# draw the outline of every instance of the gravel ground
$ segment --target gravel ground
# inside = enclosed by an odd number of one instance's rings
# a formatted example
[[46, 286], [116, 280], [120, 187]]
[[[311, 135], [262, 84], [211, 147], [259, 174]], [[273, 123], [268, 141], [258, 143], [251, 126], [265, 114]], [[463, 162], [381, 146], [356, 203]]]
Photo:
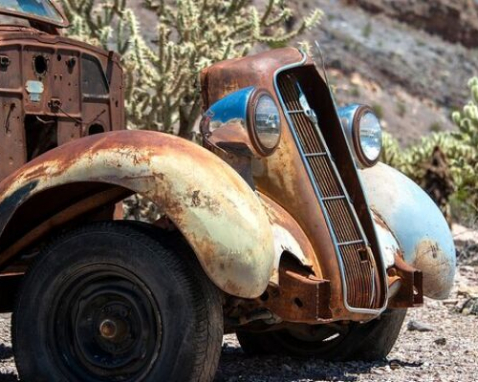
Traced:
[[[410, 310], [407, 317], [398, 342], [387, 361], [368, 363], [361, 362], [333, 363], [316, 360], [300, 360], [287, 357], [248, 357], [242, 351], [234, 335], [225, 336], [222, 357], [217, 377], [215, 382], [305, 382], [328, 381], [443, 381], [478, 382], [478, 319], [477, 315], [464, 315], [458, 311], [470, 297], [478, 297], [478, 257], [467, 258], [466, 263], [460, 266], [454, 290], [449, 300], [442, 302], [427, 300], [424, 307]], [[17, 381], [16, 372], [10, 340], [10, 315], [0, 315], [0, 382]], [[418, 323], [431, 327], [431, 331], [425, 332], [408, 330], [410, 322]]]
[[[466, 301], [470, 294], [476, 295], [478, 284], [478, 266], [461, 266], [452, 299], [442, 302], [427, 300], [424, 307], [410, 310], [397, 343], [387, 361], [369, 363], [361, 362], [333, 363], [314, 360], [299, 360], [285, 357], [246, 357], [241, 349], [234, 335], [226, 336], [221, 364], [216, 382], [234, 382], [238, 381], [257, 382], [305, 382], [328, 381], [419, 381], [447, 382], [449, 381], [478, 382], [478, 317], [473, 315], [464, 315], [458, 312], [458, 308]], [[432, 332], [408, 331], [408, 324], [412, 321], [431, 326]]]

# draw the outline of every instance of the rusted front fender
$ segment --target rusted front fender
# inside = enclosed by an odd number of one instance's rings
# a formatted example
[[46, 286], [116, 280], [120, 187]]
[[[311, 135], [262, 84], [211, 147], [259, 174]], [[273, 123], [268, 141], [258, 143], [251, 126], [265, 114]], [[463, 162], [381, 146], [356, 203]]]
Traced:
[[228, 165], [206, 150], [188, 141], [169, 135], [154, 132], [134, 131], [120, 131], [86, 138], [67, 144], [51, 151], [31, 162], [0, 184], [0, 235], [17, 209], [31, 197], [43, 191], [67, 184], [81, 182], [99, 182], [123, 187], [152, 199], [180, 230], [195, 252], [205, 272], [216, 285], [227, 293], [244, 298], [255, 298], [264, 292], [272, 275], [274, 259], [274, 244], [273, 233], [266, 213], [258, 197], [242, 178]]
[[[361, 177], [372, 210], [377, 217], [375, 221], [385, 263], [389, 265], [393, 265], [394, 246], [398, 245], [403, 253], [404, 259], [408, 264], [423, 272], [423, 291], [425, 296], [436, 299], [445, 299], [449, 294], [453, 285], [456, 266], [456, 255], [453, 238], [447, 223], [438, 207], [422, 189], [406, 176], [394, 169], [384, 164], [379, 164], [374, 167], [360, 171]], [[380, 218], [386, 224], [380, 226]]]

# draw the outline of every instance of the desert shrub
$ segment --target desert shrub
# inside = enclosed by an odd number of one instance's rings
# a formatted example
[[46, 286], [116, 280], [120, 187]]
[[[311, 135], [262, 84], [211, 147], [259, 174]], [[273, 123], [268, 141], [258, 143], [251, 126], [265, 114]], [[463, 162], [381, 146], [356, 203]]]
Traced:
[[[469, 81], [469, 87], [471, 91], [471, 100], [462, 110], [454, 113], [452, 117], [457, 127], [457, 131], [436, 133], [423, 138], [416, 144], [403, 150], [395, 139], [387, 133], [384, 138], [384, 148], [382, 160], [406, 174], [426, 189], [429, 182], [430, 168], [436, 165], [437, 152], [440, 151], [444, 156], [445, 163], [440, 163], [440, 167], [446, 166], [448, 171], [436, 169], [435, 174], [440, 173], [443, 178], [441, 184], [442, 188], [447, 188], [450, 182], [453, 192], [443, 189], [442, 195], [446, 195], [445, 212], [449, 215], [449, 202], [452, 201], [455, 209], [467, 215], [478, 216], [478, 85], [478, 77]], [[440, 204], [444, 202], [435, 200]]]
[[[215, 62], [248, 54], [255, 44], [283, 45], [320, 21], [323, 12], [316, 10], [298, 22], [294, 29], [288, 22], [293, 16], [292, 11], [284, 6], [284, 0], [268, 0], [262, 9], [257, 8], [252, 0], [134, 0], [135, 9], [141, 8], [155, 20], [156, 26], [143, 25], [131, 7], [133, 0], [60, 0], [71, 21], [70, 35], [121, 53], [126, 70], [127, 82], [126, 102], [129, 128], [154, 130], [178, 133], [181, 137], [191, 138], [192, 129], [201, 112], [201, 105], [198, 75], [201, 69]], [[155, 36], [148, 40], [145, 36], [151, 35]]]

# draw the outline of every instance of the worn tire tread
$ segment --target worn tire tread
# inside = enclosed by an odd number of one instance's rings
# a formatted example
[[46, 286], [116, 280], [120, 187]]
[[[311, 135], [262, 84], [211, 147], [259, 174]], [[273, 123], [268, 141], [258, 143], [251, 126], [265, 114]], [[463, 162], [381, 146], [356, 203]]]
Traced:
[[[159, 256], [173, 276], [179, 288], [187, 293], [195, 314], [195, 327], [194, 338], [187, 338], [193, 349], [199, 350], [192, 353], [190, 367], [191, 373], [188, 382], [211, 382], [215, 374], [220, 356], [223, 332], [221, 296], [218, 290], [205, 275], [196, 258], [189, 247], [184, 241], [180, 235], [173, 233], [166, 233], [155, 227], [129, 222], [102, 222], [89, 224], [73, 230], [59, 234], [50, 241], [36, 258], [26, 275], [21, 291], [27, 290], [34, 282], [35, 270], [49, 261], [49, 255], [54, 252], [57, 246], [72, 238], [91, 233], [120, 235], [142, 246], [153, 255]], [[19, 336], [15, 318], [23, 300], [23, 292], [17, 299], [12, 324], [12, 337], [14, 344], [14, 350], [17, 354], [22, 349], [16, 349], [16, 344]], [[23, 364], [22, 357], [14, 357], [21, 376], [29, 366]]]

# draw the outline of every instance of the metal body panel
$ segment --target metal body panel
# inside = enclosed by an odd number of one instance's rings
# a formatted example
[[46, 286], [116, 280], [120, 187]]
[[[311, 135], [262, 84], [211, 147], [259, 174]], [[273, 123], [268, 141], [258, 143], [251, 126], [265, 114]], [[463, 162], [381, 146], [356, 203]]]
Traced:
[[[391, 233], [396, 239], [399, 245], [406, 263], [423, 272], [423, 291], [425, 296], [436, 299], [447, 299], [453, 285], [456, 265], [456, 253], [452, 236], [447, 223], [439, 209], [427, 194], [414, 182], [398, 171], [381, 163], [372, 168], [361, 170], [361, 176], [372, 210], [390, 227]], [[383, 252], [388, 253], [394, 251], [394, 245], [389, 235], [387, 240], [384, 235], [379, 232], [384, 230], [379, 224], [375, 224], [383, 246]], [[386, 264], [390, 263], [389, 255], [384, 255]]]
[[288, 212], [270, 198], [258, 192], [258, 194], [263, 204], [270, 221], [274, 235], [275, 257], [273, 275], [271, 282], [276, 284], [280, 284], [279, 273], [280, 262], [283, 255], [286, 252], [292, 255], [305, 267], [310, 268], [318, 279], [322, 279], [323, 275], [312, 245], [310, 241], [300, 226], [292, 217]]
[[[74, 40], [54, 35], [45, 34], [33, 29], [4, 29], [0, 26], [0, 57], [8, 61], [8, 65], [0, 67], [0, 125], [0, 139], [4, 148], [0, 151], [0, 181], [32, 158], [32, 148], [41, 146], [44, 141], [48, 146], [40, 151], [92, 134], [100, 130], [104, 132], [125, 129], [125, 118], [123, 73], [118, 55]], [[88, 88], [95, 88], [100, 81], [104, 84], [104, 90], [92, 95]], [[43, 60], [43, 70], [39, 71], [36, 62], [37, 58]]]
[[399, 244], [397, 240], [392, 233], [389, 228], [386, 224], [377, 214], [373, 214], [374, 222], [377, 235], [385, 268], [388, 269], [395, 265], [395, 258], [399, 253], [401, 256], [401, 249]]
[[208, 151], [190, 142], [173, 136], [155, 132], [122, 131], [98, 135], [78, 140], [52, 150], [32, 161], [0, 183], [0, 234], [4, 230], [16, 210], [31, 197], [44, 191], [65, 184], [81, 182], [97, 182], [120, 186], [149, 198], [155, 202], [183, 234], [195, 252], [206, 273], [219, 288], [232, 295], [245, 298], [256, 298], [265, 290], [272, 275], [275, 254], [273, 232], [267, 215], [258, 197], [243, 179], [228, 165]]
[[[282, 108], [280, 108], [282, 134], [280, 142], [275, 152], [266, 158], [252, 160], [252, 176], [256, 189], [286, 210], [303, 231], [312, 245], [324, 279], [330, 280], [331, 295], [330, 306], [334, 320], [350, 320], [359, 321], [376, 316], [377, 312], [364, 314], [351, 312], [346, 309], [343, 302], [343, 292], [340, 269], [337, 259], [331, 233], [327, 226], [326, 219], [323, 212], [318, 204], [312, 184], [307, 180], [308, 174]], [[205, 111], [213, 104], [232, 93], [252, 86], [269, 91], [276, 102], [280, 104], [275, 85], [276, 75], [289, 68], [306, 67], [310, 70], [310, 81], [323, 83], [310, 58], [293, 48], [285, 48], [262, 53], [253, 56], [221, 62], [213, 65], [202, 72], [201, 78], [203, 101]], [[333, 110], [329, 110], [330, 95], [327, 88], [319, 100], [328, 107], [326, 112], [333, 115], [328, 119], [336, 120], [336, 124], [328, 124], [330, 129], [340, 128], [340, 121]], [[364, 198], [361, 192], [354, 186], [348, 187], [355, 202], [361, 204]], [[352, 180], [359, 176], [347, 173], [342, 174]], [[234, 124], [229, 130], [239, 131], [239, 124]], [[345, 156], [341, 155], [338, 160], [343, 161]], [[365, 213], [369, 213], [367, 207]], [[358, 211], [362, 215], [364, 211]]]
[[294, 48], [283, 48], [265, 52], [250, 56], [222, 61], [211, 66], [203, 70], [201, 74], [201, 80], [203, 103], [205, 111], [215, 103], [233, 92], [249, 87], [254, 87], [264, 89], [274, 95], [273, 75], [275, 71], [288, 65], [301, 63], [304, 57], [302, 53]]

